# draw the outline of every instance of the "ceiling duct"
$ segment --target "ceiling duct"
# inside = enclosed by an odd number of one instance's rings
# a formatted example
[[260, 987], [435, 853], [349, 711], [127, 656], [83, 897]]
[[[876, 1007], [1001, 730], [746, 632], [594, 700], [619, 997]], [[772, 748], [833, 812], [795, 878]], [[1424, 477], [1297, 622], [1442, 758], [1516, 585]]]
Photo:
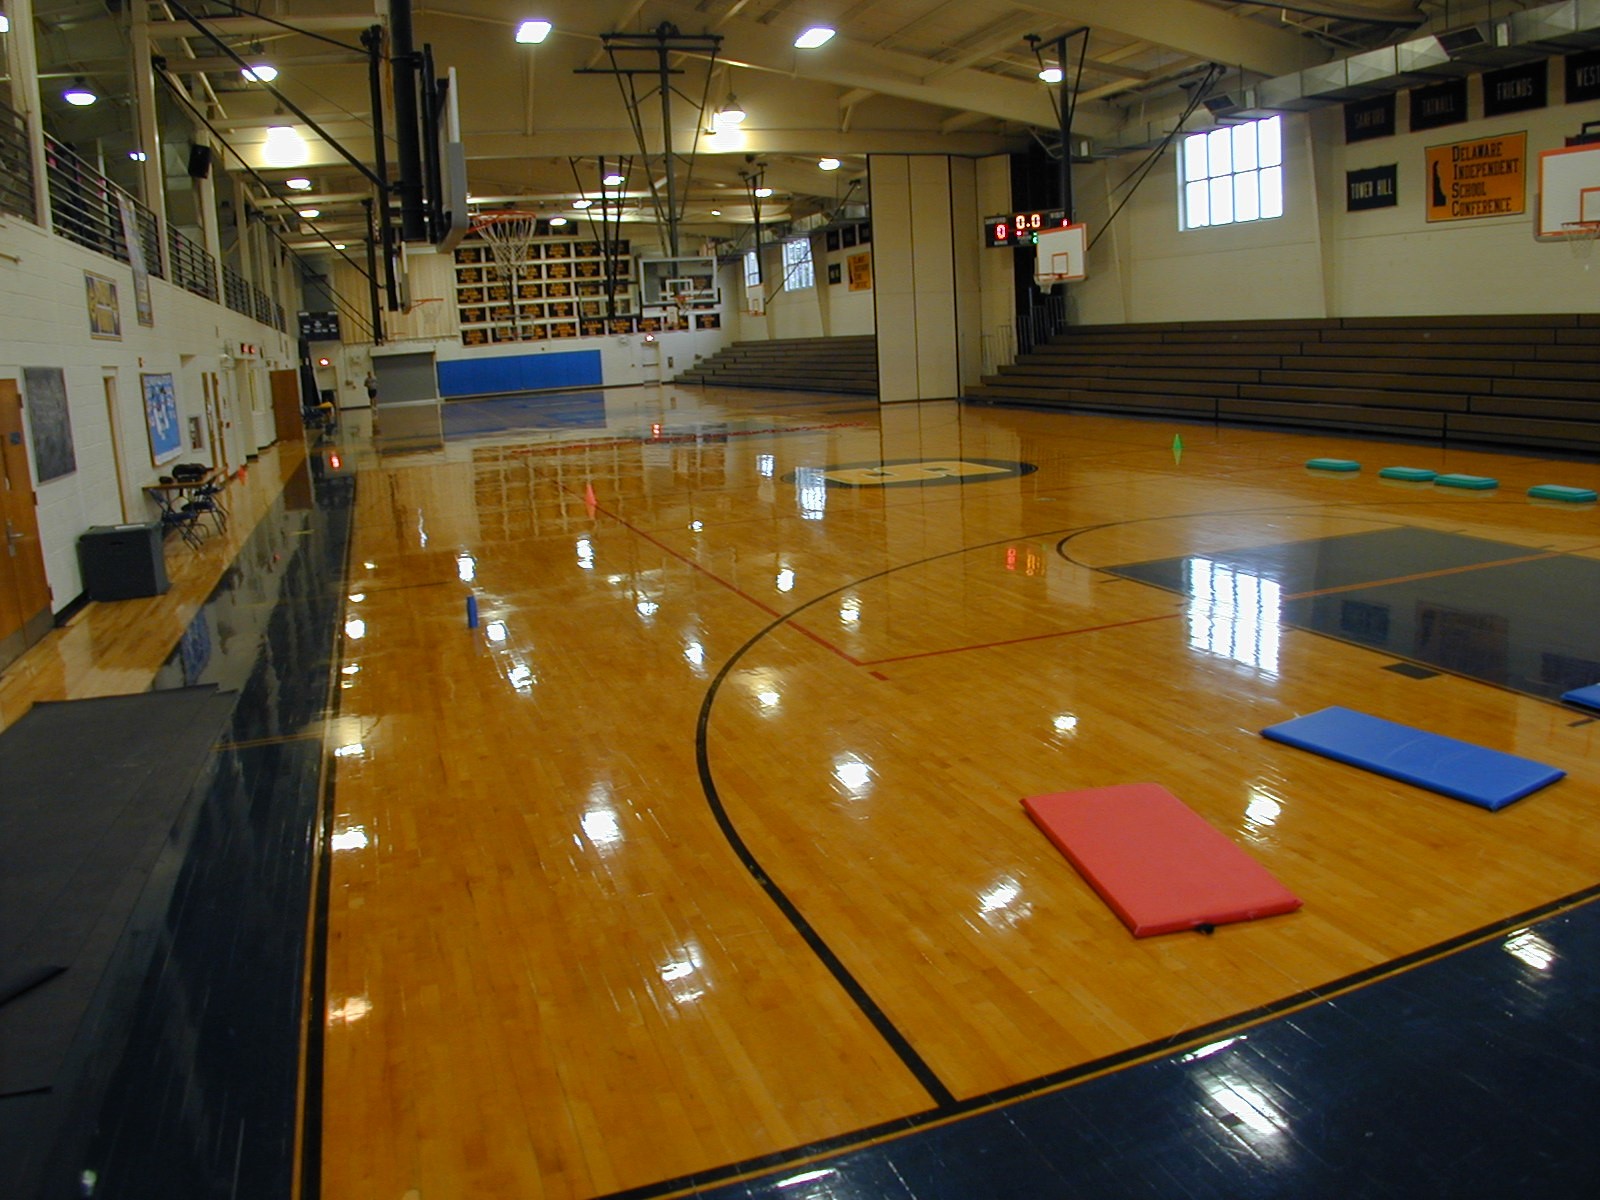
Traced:
[[[1427, 35], [1237, 89], [1219, 97], [1220, 107], [1208, 100], [1205, 106], [1214, 121], [1251, 119], [1284, 112], [1301, 112], [1398, 91], [1447, 77], [1460, 77], [1503, 66], [1561, 55], [1600, 44], [1600, 0], [1563, 0], [1489, 22], [1480, 22]], [[1171, 132], [1157, 122], [1126, 129], [1120, 139], [1094, 146], [1093, 157], [1111, 157], [1155, 146]]]

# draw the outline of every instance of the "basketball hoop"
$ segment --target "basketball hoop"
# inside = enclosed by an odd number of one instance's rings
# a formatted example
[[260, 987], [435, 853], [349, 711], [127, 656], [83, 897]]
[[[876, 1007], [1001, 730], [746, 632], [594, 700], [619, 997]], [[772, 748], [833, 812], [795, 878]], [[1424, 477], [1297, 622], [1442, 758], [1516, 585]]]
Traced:
[[529, 249], [537, 232], [537, 216], [517, 209], [479, 213], [475, 218], [470, 233], [480, 238], [488, 244], [500, 275], [508, 284], [514, 285], [518, 266], [526, 261]]
[[1600, 238], [1600, 221], [1562, 222], [1563, 233], [1574, 258], [1580, 260], [1587, 260], [1591, 255], [1596, 242]]

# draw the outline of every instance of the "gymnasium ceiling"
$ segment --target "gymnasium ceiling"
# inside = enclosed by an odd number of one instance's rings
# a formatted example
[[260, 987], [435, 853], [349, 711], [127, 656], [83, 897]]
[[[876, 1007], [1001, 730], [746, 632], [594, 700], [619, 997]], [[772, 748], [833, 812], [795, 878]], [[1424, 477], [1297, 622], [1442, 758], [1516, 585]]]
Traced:
[[[671, 107], [676, 151], [695, 151], [692, 173], [678, 176], [686, 229], [725, 233], [750, 220], [747, 180], [756, 173], [774, 192], [762, 215], [768, 221], [829, 211], [862, 198], [866, 156], [874, 151], [982, 155], [1058, 144], [1053, 88], [1036, 77], [1053, 40], [1087, 27], [1068, 42], [1067, 79], [1078, 91], [1073, 148], [1112, 141], [1129, 127], [1172, 119], [1214, 62], [1227, 70], [1219, 85], [1273, 77], [1410, 36], [1418, 27], [1459, 23], [1467, 6], [1387, 0], [1304, 0], [1287, 7], [1200, 0], [585, 0], [419, 0], [414, 9], [415, 41], [431, 45], [437, 69], [456, 68], [470, 193], [477, 202], [571, 212], [571, 201], [598, 191], [599, 157], [632, 156], [630, 218], [648, 219], [644, 169], [618, 75], [574, 73], [612, 66], [601, 35], [660, 31], [721, 37], [716, 52], [675, 55]], [[297, 106], [364, 162], [372, 162], [372, 107], [359, 30], [381, 18], [358, 0], [176, 0], [150, 4], [156, 51], [220, 134], [267, 182], [248, 185], [265, 202], [319, 209], [318, 227], [335, 237], [358, 236], [362, 177], [292, 114]], [[146, 0], [35, 0], [48, 127], [87, 156], [102, 153], [112, 176], [132, 182], [125, 159], [133, 147], [130, 5]], [[192, 119], [168, 86], [160, 87], [168, 176], [181, 180]], [[309, 135], [309, 161], [294, 170], [269, 167], [262, 158], [267, 127], [288, 122]], [[278, 67], [277, 96], [246, 80], [223, 50], [181, 19], [179, 1], [242, 57]], [[661, 147], [661, 106], [651, 78], [638, 77], [640, 123], [650, 152]], [[714, 111], [735, 95], [749, 116], [736, 132], [708, 136]], [[73, 109], [58, 93], [80, 75], [102, 98], [90, 109]], [[538, 46], [513, 41], [518, 23], [534, 16], [552, 22], [553, 32]], [[795, 36], [817, 23], [836, 28], [837, 36], [817, 50], [795, 49]], [[616, 66], [654, 67], [654, 52], [618, 55]], [[314, 181], [311, 194], [289, 194], [281, 182], [297, 174]], [[843, 162], [833, 173], [817, 167], [825, 155]], [[224, 152], [222, 169], [237, 172], [236, 157]], [[315, 29], [320, 39], [270, 22]]]

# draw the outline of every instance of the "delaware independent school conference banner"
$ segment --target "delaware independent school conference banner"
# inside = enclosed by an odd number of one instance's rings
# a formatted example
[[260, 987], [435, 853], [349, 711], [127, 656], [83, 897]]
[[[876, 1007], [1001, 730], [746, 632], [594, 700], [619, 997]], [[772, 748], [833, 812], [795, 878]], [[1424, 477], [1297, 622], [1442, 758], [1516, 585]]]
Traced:
[[1427, 148], [1427, 221], [1436, 222], [1522, 214], [1525, 209], [1526, 181], [1526, 132], [1517, 132]]

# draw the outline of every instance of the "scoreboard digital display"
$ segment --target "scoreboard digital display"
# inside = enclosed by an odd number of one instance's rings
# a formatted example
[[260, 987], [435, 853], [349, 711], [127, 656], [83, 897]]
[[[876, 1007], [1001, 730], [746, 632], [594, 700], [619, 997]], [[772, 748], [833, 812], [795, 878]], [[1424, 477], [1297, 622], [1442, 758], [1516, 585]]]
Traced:
[[317, 312], [299, 311], [298, 316], [299, 334], [302, 339], [309, 341], [340, 340], [340, 324], [337, 312]]
[[1061, 209], [1020, 212], [983, 218], [984, 238], [986, 247], [997, 247], [1031, 245], [1037, 243], [1037, 235], [1041, 230], [1066, 227], [1070, 222], [1065, 211]]

